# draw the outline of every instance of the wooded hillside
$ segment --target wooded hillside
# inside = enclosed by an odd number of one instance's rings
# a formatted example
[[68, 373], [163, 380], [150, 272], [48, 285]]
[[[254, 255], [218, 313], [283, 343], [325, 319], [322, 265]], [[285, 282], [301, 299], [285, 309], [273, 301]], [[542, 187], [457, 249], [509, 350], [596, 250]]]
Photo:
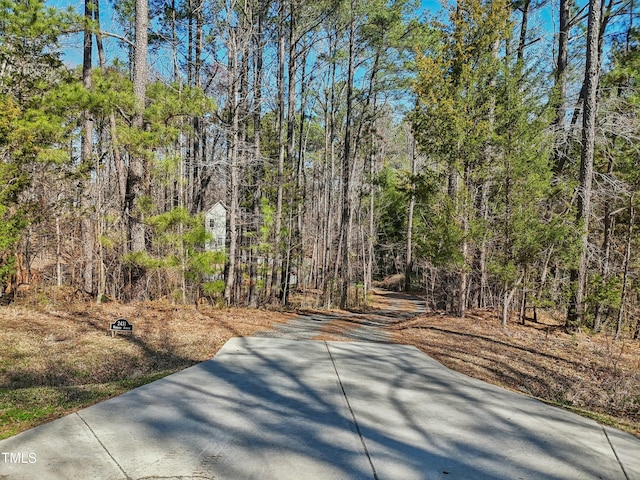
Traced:
[[[168, 298], [183, 303], [206, 300], [234, 305], [288, 304], [292, 293], [304, 292], [318, 306], [349, 307], [364, 303], [374, 280], [395, 288], [425, 290], [430, 306], [463, 316], [469, 308], [495, 308], [505, 324], [509, 315], [533, 318], [541, 308], [564, 317], [568, 328], [611, 329], [617, 336], [640, 336], [640, 291], [637, 220], [640, 46], [635, 22], [639, 11], [634, 1], [604, 1], [462, 0], [432, 12], [418, 1], [403, 0], [183, 0], [129, 0], [110, 2], [86, 0], [82, 11], [54, 7], [40, 0], [1, 0], [0, 13], [0, 302], [8, 302], [18, 290], [48, 285], [71, 286], [97, 301]], [[209, 233], [204, 214], [218, 201], [227, 208], [224, 247]]]

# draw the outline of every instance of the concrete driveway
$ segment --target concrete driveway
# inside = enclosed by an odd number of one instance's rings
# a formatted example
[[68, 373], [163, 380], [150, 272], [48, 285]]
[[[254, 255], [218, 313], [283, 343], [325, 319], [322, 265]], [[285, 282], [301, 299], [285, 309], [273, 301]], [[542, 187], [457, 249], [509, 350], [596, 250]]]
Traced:
[[564, 411], [451, 371], [411, 346], [249, 337], [231, 339], [213, 359], [91, 407], [0, 442], [0, 479], [279, 479], [510, 479], [640, 479], [640, 439]]

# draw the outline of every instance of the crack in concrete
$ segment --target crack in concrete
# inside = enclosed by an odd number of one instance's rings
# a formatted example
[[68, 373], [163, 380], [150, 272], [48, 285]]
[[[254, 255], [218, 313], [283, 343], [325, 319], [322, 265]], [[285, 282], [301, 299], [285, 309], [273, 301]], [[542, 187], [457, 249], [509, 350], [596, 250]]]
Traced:
[[614, 446], [613, 445], [605, 428], [603, 426], [602, 429], [606, 438], [622, 471], [624, 475], [626, 480], [630, 480], [630, 478], [625, 470], [624, 466], [619, 457]]
[[124, 470], [122, 467], [113, 456], [106, 447], [91, 427], [81, 415], [77, 412], [74, 414], [77, 415], [86, 426], [91, 432], [100, 445], [107, 454], [117, 466], [123, 474], [127, 480], [133, 480]]
[[349, 411], [351, 415], [358, 435], [364, 450], [364, 451], [372, 470], [374, 480], [379, 480], [374, 464], [361, 431], [356, 415], [350, 403], [342, 381], [338, 372], [336, 364], [327, 342], [325, 341], [324, 343], [333, 366], [337, 378], [345, 400]]

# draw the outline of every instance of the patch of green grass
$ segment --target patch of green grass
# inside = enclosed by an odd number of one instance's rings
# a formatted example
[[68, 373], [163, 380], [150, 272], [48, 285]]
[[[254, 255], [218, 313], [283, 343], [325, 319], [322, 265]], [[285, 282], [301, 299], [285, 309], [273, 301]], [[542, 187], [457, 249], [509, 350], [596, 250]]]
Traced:
[[593, 420], [601, 424], [629, 432], [637, 437], [640, 431], [636, 425], [623, 421], [620, 419], [604, 413], [585, 409], [574, 406], [571, 402], [563, 401], [557, 401], [539, 398], [537, 399], [547, 404], [564, 409], [576, 414]]
[[107, 383], [54, 387], [34, 387], [10, 389], [0, 389], [0, 439], [6, 438], [38, 425], [123, 393], [127, 391], [162, 378], [174, 372], [174, 370], [167, 370], [133, 378], [128, 378]]

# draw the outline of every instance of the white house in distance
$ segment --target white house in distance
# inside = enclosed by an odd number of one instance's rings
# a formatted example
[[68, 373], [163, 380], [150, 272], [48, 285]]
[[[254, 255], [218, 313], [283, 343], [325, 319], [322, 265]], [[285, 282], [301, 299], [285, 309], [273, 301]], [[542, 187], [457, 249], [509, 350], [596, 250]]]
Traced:
[[224, 251], [226, 243], [227, 207], [222, 202], [218, 201], [205, 213], [205, 230], [213, 237], [212, 241], [207, 242], [206, 250], [215, 251]]

